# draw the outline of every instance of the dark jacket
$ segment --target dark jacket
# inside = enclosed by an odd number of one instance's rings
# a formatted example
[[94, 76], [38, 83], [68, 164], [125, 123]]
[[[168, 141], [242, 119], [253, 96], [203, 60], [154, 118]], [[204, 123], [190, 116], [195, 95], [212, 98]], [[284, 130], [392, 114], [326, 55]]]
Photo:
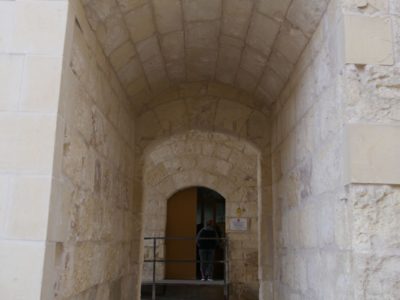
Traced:
[[217, 248], [218, 244], [219, 244], [217, 239], [212, 239], [208, 240], [202, 238], [218, 238], [218, 235], [216, 231], [213, 227], [209, 226], [207, 226], [199, 231], [196, 238], [197, 244], [200, 250], [212, 250]]

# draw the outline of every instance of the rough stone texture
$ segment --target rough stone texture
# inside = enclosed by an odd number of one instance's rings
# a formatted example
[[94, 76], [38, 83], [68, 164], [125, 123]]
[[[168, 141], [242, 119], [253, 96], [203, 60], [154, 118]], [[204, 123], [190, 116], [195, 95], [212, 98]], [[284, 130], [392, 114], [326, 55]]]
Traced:
[[[145, 236], [165, 236], [167, 200], [175, 192], [191, 186], [206, 186], [222, 194], [226, 200], [226, 219], [236, 217], [236, 209], [240, 207], [245, 210], [243, 217], [249, 218], [250, 226], [249, 231], [245, 233], [237, 233], [229, 231], [228, 224], [226, 229], [229, 242], [230, 275], [232, 299], [243, 299], [243, 290], [247, 293], [247, 299], [258, 299], [259, 288], [258, 273], [258, 254], [260, 241], [258, 237], [258, 196], [257, 192], [259, 152], [252, 146], [244, 141], [223, 134], [192, 131], [185, 134], [174, 136], [163, 142], [151, 147], [146, 153], [146, 159], [144, 169], [144, 180], [143, 227]], [[144, 279], [151, 280], [152, 266], [144, 263]], [[149, 245], [145, 244], [144, 258], [151, 259], [152, 255], [152, 242]], [[158, 264], [158, 278], [163, 278], [163, 266]], [[163, 257], [164, 251], [161, 243], [157, 251], [158, 257]]]
[[70, 3], [68, 16], [67, 41], [64, 56], [64, 68], [62, 73], [61, 94], [57, 127], [55, 160], [58, 164], [54, 169], [48, 228], [48, 243], [53, 246], [46, 252], [46, 263], [45, 267], [49, 289], [44, 291], [47, 295], [44, 299], [134, 299], [138, 291], [137, 281], [140, 231], [133, 193], [134, 153], [134, 124], [132, 116], [133, 111], [108, 61], [104, 56], [99, 45], [88, 24], [82, 6], [77, 1]]
[[[130, 1], [124, 0], [84, 0], [85, 8], [90, 24], [108, 57], [119, 61], [126, 57], [124, 50], [127, 43], [135, 46], [130, 52], [131, 61], [137, 61], [140, 57], [140, 67], [122, 71], [122, 65], [113, 64], [114, 69], [119, 76], [128, 95], [133, 102], [144, 93], [158, 93], [177, 83], [201, 80], [216, 81], [240, 87], [260, 99], [267, 105], [275, 101], [288, 77], [276, 72], [270, 72], [273, 67], [272, 52], [281, 55], [286, 64], [287, 71], [290, 72], [320, 20], [328, 1], [312, 0], [277, 1], [265, 0], [256, 1], [250, 0], [203, 1], [199, 0], [175, 0], [171, 1], [153, 0]], [[153, 41], [146, 52], [153, 62], [151, 66], [147, 66], [146, 60], [136, 54], [141, 44]], [[250, 59], [257, 72], [249, 72], [245, 69]], [[264, 73], [273, 78], [269, 81], [261, 79]], [[141, 86], [129, 87], [139, 80]], [[227, 38], [233, 42], [226, 44]], [[171, 58], [171, 50], [176, 54]], [[270, 87], [277, 89], [271, 93]]]
[[397, 229], [399, 226], [399, 220], [398, 216], [400, 208], [399, 202], [400, 192], [400, 188], [393, 186], [375, 185], [352, 185], [350, 193], [350, 202], [353, 207], [353, 236], [352, 236], [354, 252], [354, 269], [355, 299], [396, 299], [400, 291], [399, 283], [400, 279], [400, 271], [399, 267], [400, 261], [400, 237]]
[[[394, 227], [398, 225], [394, 217], [398, 210], [398, 186], [374, 185], [370, 184], [358, 185], [355, 177], [349, 181], [354, 183], [345, 186], [343, 182], [346, 166], [341, 148], [345, 139], [343, 133], [346, 124], [368, 123], [371, 132], [379, 130], [376, 125], [384, 125], [394, 129], [399, 123], [395, 116], [397, 109], [397, 89], [395, 75], [398, 66], [368, 65], [388, 62], [373, 60], [365, 61], [366, 65], [345, 65], [346, 57], [341, 58], [346, 41], [337, 27], [344, 13], [373, 19], [378, 16], [395, 22], [399, 6], [393, 1], [332, 1], [310, 43], [302, 55], [277, 105], [273, 137], [274, 200], [276, 237], [275, 242], [275, 277], [276, 283], [274, 293], [278, 299], [396, 299], [399, 292], [399, 271], [398, 236]], [[367, 156], [362, 163], [371, 163], [384, 160], [383, 153], [375, 152], [370, 162]], [[396, 170], [388, 164], [380, 172], [395, 174]], [[395, 49], [395, 62], [398, 58], [398, 37], [391, 46]]]
[[[234, 260], [243, 260], [249, 275], [243, 279], [243, 268], [233, 267], [231, 279], [235, 282], [233, 290], [234, 298], [240, 299], [246, 294], [251, 299], [271, 295], [272, 279], [272, 232], [270, 228], [272, 222], [270, 150], [270, 122], [267, 111], [263, 113], [257, 110], [258, 102], [247, 94], [224, 84], [212, 83], [183, 84], [148, 102], [147, 108], [136, 117], [136, 177], [137, 187], [134, 194], [142, 194], [141, 189], [143, 184], [144, 230], [147, 235], [164, 235], [166, 201], [172, 194], [182, 188], [192, 186], [208, 186], [226, 196], [228, 207], [233, 206], [227, 215], [234, 216], [234, 206], [243, 203], [253, 221], [249, 240], [246, 245], [232, 233], [233, 249], [231, 254]], [[158, 265], [158, 276], [163, 276], [163, 268]], [[144, 257], [150, 255], [149, 248], [145, 246]], [[254, 156], [254, 149], [258, 149], [260, 158]], [[157, 255], [164, 254], [161, 244]], [[144, 277], [149, 275], [149, 269], [145, 269]]]
[[[399, 204], [399, 196], [398, 181], [395, 185], [371, 184], [358, 184], [355, 180], [348, 188], [348, 197], [352, 210], [352, 231], [351, 240], [353, 247], [354, 299], [396, 299], [400, 293], [399, 280], [399, 243], [397, 218], [393, 217], [398, 214]], [[398, 116], [398, 98], [399, 90], [397, 74], [400, 60], [399, 49], [400, 41], [398, 31], [398, 13], [400, 9], [398, 1], [369, 1], [368, 5], [362, 8], [356, 8], [350, 2], [346, 2], [345, 11], [357, 14], [365, 18], [378, 16], [389, 20], [393, 23], [393, 42], [394, 64], [385, 66], [368, 64], [364, 65], [347, 65], [343, 72], [343, 83], [344, 117], [347, 123], [358, 124], [367, 124], [371, 127], [376, 127], [375, 132], [382, 125], [395, 128], [400, 124]], [[397, 165], [380, 165], [381, 171], [385, 173], [395, 173]], [[385, 159], [387, 154], [379, 154], [380, 157], [374, 157], [372, 161]]]
[[136, 136], [136, 147], [142, 152], [149, 143], [161, 137], [170, 135], [177, 132], [192, 129], [197, 129], [209, 131], [220, 131], [229, 133], [233, 135], [245, 138], [258, 146], [262, 149], [265, 149], [269, 142], [268, 123], [269, 125], [269, 111], [260, 111], [260, 105], [258, 101], [246, 93], [242, 92], [227, 85], [215, 83], [193, 83], [189, 84], [183, 84], [178, 87], [170, 89], [161, 95], [147, 100], [143, 105], [144, 109], [140, 111], [136, 118], [137, 127]]
[[[235, 0], [213, 1], [189, 0], [90, 0], [42, 1], [0, 1], [0, 202], [0, 298], [8, 299], [138, 299], [141, 265], [139, 255], [144, 252], [141, 236], [142, 212], [150, 207], [160, 205], [177, 189], [191, 185], [204, 184], [230, 196], [232, 203], [245, 203], [250, 217], [259, 223], [246, 244], [233, 235], [232, 259], [244, 263], [233, 268], [234, 297], [241, 299], [396, 299], [399, 293], [398, 185], [361, 184], [354, 179], [344, 185], [344, 129], [349, 123], [390, 126], [400, 126], [399, 81], [400, 41], [399, 0]], [[392, 30], [385, 24], [373, 34], [374, 38], [387, 41], [385, 48], [369, 55], [363, 45], [373, 19], [390, 21]], [[160, 201], [146, 206], [150, 186], [154, 186]], [[362, 21], [365, 27], [342, 21], [349, 15]], [[354, 60], [346, 60], [345, 47], [355, 50]], [[160, 230], [160, 222], [146, 225], [146, 229]], [[67, 10], [69, 11], [67, 34], [64, 41]], [[383, 161], [382, 153], [377, 153], [374, 161]], [[357, 32], [356, 37], [346, 41], [350, 32]], [[388, 163], [385, 168], [390, 171], [398, 166]], [[273, 136], [270, 140], [270, 124], [273, 120]], [[259, 156], [254, 160], [254, 148]]]

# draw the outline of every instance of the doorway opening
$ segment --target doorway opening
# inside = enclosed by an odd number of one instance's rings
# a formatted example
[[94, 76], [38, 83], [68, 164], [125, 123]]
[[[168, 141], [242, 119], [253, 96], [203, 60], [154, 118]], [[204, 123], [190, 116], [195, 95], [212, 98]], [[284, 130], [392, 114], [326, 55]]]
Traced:
[[[171, 262], [166, 264], [165, 269], [165, 279], [193, 280], [201, 278], [199, 250], [196, 241], [196, 237], [199, 232], [207, 223], [212, 222], [219, 238], [225, 238], [225, 198], [217, 192], [208, 188], [202, 187], [193, 187], [178, 192], [169, 198], [167, 206], [167, 216], [166, 237], [174, 239], [167, 239], [165, 247], [166, 251], [165, 256], [167, 261], [189, 261], [186, 263]], [[219, 263], [214, 263], [214, 268], [213, 277], [217, 280], [224, 280], [224, 265]], [[215, 251], [214, 261], [223, 261], [225, 256], [224, 249], [224, 245], [218, 241], [218, 245]]]

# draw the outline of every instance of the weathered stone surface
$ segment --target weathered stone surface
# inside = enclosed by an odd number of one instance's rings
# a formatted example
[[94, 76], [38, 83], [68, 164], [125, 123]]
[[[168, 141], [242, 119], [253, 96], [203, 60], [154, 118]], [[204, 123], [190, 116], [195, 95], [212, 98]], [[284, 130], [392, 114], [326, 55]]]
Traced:
[[269, 16], [270, 17], [279, 21], [283, 21], [285, 18], [287, 11], [288, 8], [290, 4], [290, 0], [276, 1], [264, 0], [262, 0], [258, 2], [257, 7], [258, 11], [265, 15]]
[[244, 39], [247, 33], [253, 6], [253, 1], [247, 0], [229, 0], [224, 2], [223, 14], [222, 21], [222, 33], [230, 36], [239, 38]]
[[275, 38], [278, 33], [280, 28], [279, 23], [262, 15], [257, 13], [253, 19], [249, 29], [249, 33], [247, 39], [248, 44], [256, 49], [260, 51], [265, 55], [269, 54], [272, 48]]
[[257, 78], [256, 78], [251, 74], [247, 71], [241, 68], [239, 68], [236, 78], [236, 82], [238, 85], [240, 89], [244, 90], [249, 93], [253, 93], [257, 85]]
[[311, 1], [305, 0], [294, 0], [290, 6], [288, 10], [287, 19], [295, 26], [301, 29], [305, 34], [309, 35], [309, 36], [313, 34], [321, 19], [327, 6], [328, 0], [315, 0]]
[[112, 52], [110, 56], [110, 61], [113, 66], [115, 70], [119, 70], [125, 65], [132, 59], [133, 59], [136, 54], [136, 49], [135, 49], [133, 44], [129, 41], [127, 41], [119, 47]]
[[183, 7], [185, 19], [187, 21], [203, 21], [214, 20], [220, 18], [221, 14], [221, 10], [222, 2], [221, 0], [212, 1], [208, 2], [209, 1], [186, 0], [183, 0]]
[[191, 48], [211, 48], [215, 49], [218, 48], [218, 37], [220, 29], [220, 25], [219, 21], [208, 21], [206, 22], [202, 22], [190, 23], [186, 26], [185, 31], [185, 39], [186, 39], [185, 43], [186, 47]]
[[397, 229], [398, 221], [397, 215], [399, 210], [399, 204], [397, 200], [399, 196], [399, 191], [397, 187], [384, 186], [380, 185], [351, 185], [350, 200], [354, 210], [354, 219], [353, 240], [355, 252], [354, 263], [355, 286], [356, 296], [361, 297], [366, 294], [372, 298], [378, 298], [382, 297], [393, 298], [398, 292], [398, 286], [399, 274], [398, 270], [399, 258], [396, 252], [399, 245], [399, 237]]
[[354, 208], [354, 233], [353, 237], [354, 247], [357, 252], [361, 252], [365, 251], [372, 252], [381, 249], [397, 249], [399, 242], [398, 232], [394, 228], [399, 225], [396, 216], [400, 207], [396, 201], [398, 194], [398, 189], [394, 187], [374, 185], [369, 186], [355, 185], [351, 188], [350, 199]]
[[[126, 295], [132, 295], [132, 287], [125, 284], [113, 284], [134, 273], [133, 266], [139, 257], [129, 253], [139, 246], [132, 242], [138, 238], [140, 230], [136, 223], [133, 184], [134, 155], [132, 135], [134, 124], [131, 117], [132, 111], [123, 92], [119, 94], [121, 88], [111, 65], [98, 51], [99, 47], [93, 32], [79, 29], [89, 27], [80, 7], [71, 6], [68, 24], [74, 28], [69, 38], [73, 50], [65, 53], [66, 66], [63, 71], [62, 96], [59, 105], [59, 117], [62, 122], [55, 141], [57, 153], [56, 160], [61, 162], [54, 174], [52, 200], [50, 207], [49, 231], [52, 249], [46, 250], [45, 275], [44, 282], [47, 298], [54, 299], [77, 297], [99, 298], [102, 291], [110, 297]], [[118, 68], [121, 81], [128, 83], [135, 81], [142, 72], [132, 43], [126, 42], [118, 49], [119, 43], [115, 40], [112, 44], [117, 47], [111, 52], [113, 66]], [[112, 9], [106, 2], [100, 3], [105, 20]], [[40, 196], [41, 192], [38, 186], [32, 193]], [[32, 224], [31, 230], [35, 230], [37, 224]], [[26, 182], [26, 187], [31, 187], [30, 183]]]
[[130, 83], [127, 89], [127, 94], [130, 96], [135, 96], [139, 94], [141, 94], [139, 93], [148, 89], [148, 84], [144, 76], [142, 76]]
[[[152, 235], [157, 232], [165, 232], [166, 222], [167, 198], [175, 192], [185, 187], [194, 186], [205, 186], [214, 189], [224, 195], [228, 195], [226, 205], [227, 217], [235, 217], [238, 205], [247, 208], [243, 216], [250, 218], [251, 230], [246, 233], [240, 233], [228, 232], [230, 247], [230, 257], [234, 260], [230, 274], [230, 279], [236, 284], [231, 287], [233, 293], [242, 295], [242, 289], [246, 289], [246, 295], [257, 295], [258, 291], [258, 249], [260, 242], [257, 237], [257, 200], [256, 185], [247, 186], [246, 181], [252, 180], [256, 181], [257, 173], [257, 163], [258, 157], [256, 149], [234, 138], [220, 134], [205, 134], [199, 131], [190, 131], [185, 134], [176, 136], [156, 145], [145, 157], [144, 174], [144, 195], [145, 235]], [[248, 180], [243, 180], [233, 168], [233, 163], [237, 163], [242, 170], [246, 170]], [[151, 277], [151, 271], [149, 265], [144, 265], [144, 279]], [[150, 244], [144, 254], [145, 259], [152, 257]], [[232, 152], [236, 152], [232, 162], [228, 161]], [[156, 251], [163, 257], [161, 244]], [[174, 181], [165, 186], [170, 177]], [[157, 278], [162, 278], [163, 274], [159, 274]], [[252, 296], [248, 299], [256, 299]]]
[[176, 84], [180, 82], [186, 78], [186, 69], [185, 62], [182, 58], [178, 60], [172, 61], [167, 61], [166, 65], [168, 76], [172, 83]]
[[[44, 1], [0, 1], [0, 76], [3, 84], [0, 88], [0, 221], [1, 250], [0, 263], [6, 271], [1, 274], [0, 287], [2, 298], [89, 299], [138, 298], [143, 212], [147, 213], [145, 230], [163, 236], [166, 217], [165, 201], [172, 192], [194, 185], [208, 186], [220, 191], [229, 201], [226, 215], [234, 217], [237, 207], [246, 208], [244, 216], [249, 218], [250, 230], [246, 235], [230, 232], [233, 296], [240, 299], [395, 299], [399, 292], [398, 180], [397, 135], [400, 120], [398, 55], [399, 51], [399, 3], [394, 0], [327, 0], [261, 1], [235, 0], [217, 1], [83, 0], [84, 11], [79, 1]], [[344, 161], [346, 124], [355, 129], [350, 135], [351, 161]], [[359, 174], [353, 183], [344, 185], [346, 163]], [[161, 244], [157, 250], [157, 257], [164, 257], [165, 247]], [[144, 255], [149, 256], [149, 245], [144, 244]], [[371, 37], [381, 42], [370, 44]], [[156, 276], [164, 275], [161, 267]], [[27, 257], [35, 263], [26, 264]]]
[[135, 43], [145, 39], [153, 35], [155, 31], [155, 26], [153, 18], [151, 9], [149, 5], [144, 5], [128, 13], [125, 17], [126, 23], [129, 30], [132, 38]]
[[149, 38], [138, 43], [137, 44], [137, 51], [139, 55], [139, 57], [142, 62], [146, 62], [150, 59], [157, 56], [161, 56], [160, 46], [159, 45], [157, 37], [153, 36]]
[[[114, 70], [118, 72], [128, 60], [121, 57], [122, 53], [132, 58], [133, 54], [128, 54], [127, 42], [133, 44], [136, 50], [146, 40], [152, 37], [159, 39], [163, 60], [158, 60], [157, 72], [145, 72], [145, 81], [150, 82], [145, 95], [155, 95], [173, 83], [181, 83], [187, 81], [217, 80], [223, 83], [235, 85], [257, 98], [259, 102], [268, 105], [275, 101], [283, 86], [275, 85], [277, 92], [269, 92], [258, 86], [260, 82], [259, 77], [264, 71], [266, 65], [277, 65], [277, 61], [272, 61], [271, 50], [275, 53], [275, 60], [281, 53], [285, 59], [282, 75], [284, 81], [288, 78], [301, 53], [317, 25], [327, 4], [327, 1], [309, 1], [297, 0], [292, 2], [288, 1], [266, 0], [259, 1], [243, 0], [214, 1], [188, 0], [167, 2], [160, 0], [138, 0], [98, 1], [85, 1], [85, 9], [92, 28], [103, 45], [103, 49], [113, 62]], [[132, 83], [122, 79], [124, 89], [133, 102], [143, 103], [144, 99], [134, 100], [133, 96], [138, 94], [131, 89]], [[251, 62], [260, 61], [259, 54], [264, 55], [266, 59], [253, 70]], [[242, 54], [244, 45], [259, 51]], [[141, 60], [142, 69], [148, 69]], [[139, 109], [143, 106], [139, 104], [134, 106]], [[213, 51], [207, 51], [203, 49], [213, 49]], [[239, 69], [239, 65], [246, 66]], [[127, 32], [130, 37], [128, 42]]]
[[236, 73], [241, 59], [242, 49], [242, 44], [237, 45], [237, 40], [223, 36], [220, 41], [221, 45], [218, 57], [217, 67], [216, 74], [216, 78], [220, 81], [224, 83], [233, 83], [235, 79]]
[[139, 60], [137, 57], [135, 57], [131, 60], [119, 70], [118, 75], [119, 78], [123, 84], [127, 84], [128, 85], [140, 77], [143, 73]]
[[158, 30], [161, 34], [182, 30], [183, 26], [182, 17], [182, 8], [181, 1], [177, 0], [171, 1], [155, 0], [153, 2], [156, 22]]
[[125, 42], [129, 39], [129, 34], [124, 22], [121, 14], [117, 11], [108, 16], [97, 28], [96, 34], [99, 41], [102, 45], [106, 55], [108, 55]]
[[296, 63], [298, 59], [307, 42], [307, 38], [302, 32], [286, 22], [281, 28], [281, 30], [278, 35], [276, 42], [276, 50], [284, 56], [288, 60], [292, 63]]
[[260, 78], [265, 67], [267, 60], [267, 58], [259, 53], [258, 53], [250, 48], [246, 47], [242, 55], [242, 60], [241, 67], [252, 75], [256, 78]]
[[163, 36], [161, 39], [160, 44], [161, 42], [161, 48], [166, 61], [173, 61], [181, 59], [185, 58], [184, 57], [184, 32], [180, 31], [178, 31]]
[[148, 3], [148, 0], [117, 0], [118, 3], [123, 13], [128, 12], [134, 9], [144, 5], [144, 4]]
[[187, 69], [187, 76], [189, 80], [194, 81], [203, 81], [210, 80], [214, 75], [218, 56], [218, 52], [214, 49], [210, 49], [188, 48], [185, 54]]
[[259, 87], [261, 89], [273, 97], [278, 97], [281, 91], [281, 90], [284, 86], [285, 82], [273, 71], [269, 69], [267, 69], [263, 75]]

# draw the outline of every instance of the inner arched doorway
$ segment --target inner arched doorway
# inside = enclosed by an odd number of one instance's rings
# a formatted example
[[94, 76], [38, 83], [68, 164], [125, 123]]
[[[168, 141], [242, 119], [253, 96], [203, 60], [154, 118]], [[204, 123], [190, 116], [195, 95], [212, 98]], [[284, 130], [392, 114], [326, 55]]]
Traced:
[[[167, 214], [166, 237], [171, 239], [166, 239], [166, 261], [179, 261], [184, 260], [189, 262], [172, 262], [166, 264], [165, 275], [166, 279], [178, 279], [189, 280], [201, 278], [201, 270], [199, 251], [195, 238], [207, 223], [212, 223], [217, 235], [221, 238], [225, 237], [225, 198], [217, 192], [211, 189], [204, 187], [191, 187], [180, 191], [171, 196], [168, 201], [167, 208]], [[213, 275], [214, 279], [224, 279], [224, 266], [220, 262], [213, 264]], [[221, 241], [217, 241], [218, 246], [215, 251], [215, 255], [214, 260], [219, 262], [224, 259], [224, 248]]]
[[[260, 259], [259, 253], [268, 247], [272, 247], [272, 237], [266, 229], [269, 223], [262, 216], [269, 217], [269, 189], [261, 189], [262, 182], [269, 177], [262, 175], [269, 170], [262, 162], [261, 152], [253, 145], [245, 140], [221, 133], [214, 133], [191, 130], [156, 142], [147, 148], [143, 160], [143, 236], [151, 238], [143, 241], [143, 261], [151, 260], [154, 254], [153, 249], [152, 237], [165, 237], [167, 221], [167, 204], [172, 195], [187, 188], [199, 186], [209, 188], [221, 194], [226, 200], [226, 235], [229, 241], [227, 254], [229, 265], [228, 280], [231, 299], [258, 299], [265, 289], [271, 291], [272, 284], [268, 280], [271, 274], [272, 250], [266, 258]], [[152, 263], [144, 263], [141, 275], [142, 283], [152, 281]], [[161, 260], [165, 259], [165, 243], [160, 240], [157, 244], [155, 256]], [[156, 280], [165, 280], [165, 275], [164, 263], [156, 263]], [[237, 230], [232, 225], [238, 217], [247, 220], [248, 227]]]

